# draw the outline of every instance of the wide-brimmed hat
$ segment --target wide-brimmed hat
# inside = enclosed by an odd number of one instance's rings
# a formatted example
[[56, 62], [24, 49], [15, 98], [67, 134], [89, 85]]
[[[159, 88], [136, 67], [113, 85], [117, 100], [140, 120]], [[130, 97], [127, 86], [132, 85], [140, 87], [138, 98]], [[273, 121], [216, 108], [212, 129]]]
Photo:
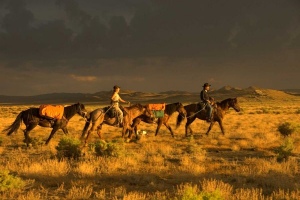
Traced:
[[203, 87], [212, 86], [208, 83], [204, 83]]

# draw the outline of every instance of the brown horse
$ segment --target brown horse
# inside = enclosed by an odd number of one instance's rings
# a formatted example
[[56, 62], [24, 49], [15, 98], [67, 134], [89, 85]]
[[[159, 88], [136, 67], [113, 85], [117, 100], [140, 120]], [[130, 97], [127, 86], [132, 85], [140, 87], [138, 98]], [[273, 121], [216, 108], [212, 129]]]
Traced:
[[85, 116], [87, 112], [84, 105], [80, 103], [78, 103], [73, 105], [64, 107], [64, 109], [63, 118], [55, 121], [55, 123], [53, 124], [43, 116], [41, 116], [39, 112], [39, 108], [30, 108], [26, 110], [20, 112], [13, 123], [3, 131], [8, 133], [6, 135], [10, 135], [15, 132], [19, 129], [22, 121], [23, 121], [26, 126], [26, 128], [24, 131], [24, 137], [25, 137], [24, 141], [27, 145], [27, 146], [31, 143], [31, 139], [29, 136], [30, 131], [36, 127], [38, 125], [42, 127], [51, 127], [52, 129], [51, 133], [45, 144], [48, 144], [56, 132], [60, 129], [62, 129], [65, 134], [68, 134], [67, 126], [68, 122], [76, 113], [83, 117]]
[[[150, 124], [157, 123], [157, 126], [155, 135], [156, 137], [163, 123], [168, 129], [173, 137], [174, 137], [174, 134], [172, 129], [168, 122], [173, 113], [177, 111], [182, 118], [184, 118], [187, 114], [187, 113], [182, 103], [178, 102], [176, 103], [167, 104], [165, 107], [164, 116], [157, 119], [157, 122], [154, 121], [155, 118], [152, 118], [146, 115], [142, 115], [134, 119], [131, 127], [133, 128], [136, 136], [137, 138], [137, 134], [138, 126], [142, 121]], [[131, 132], [129, 135], [129, 138], [131, 138]]]
[[[218, 122], [221, 130], [224, 136], [225, 132], [223, 126], [222, 121], [226, 113], [229, 109], [229, 108], [233, 108], [236, 112], [240, 112], [240, 106], [239, 106], [237, 98], [229, 98], [217, 103], [216, 104], [216, 108], [213, 109], [212, 118], [212, 122], [210, 122], [210, 125], [206, 133], [207, 136], [215, 123], [216, 122]], [[202, 120], [206, 120], [206, 110], [201, 108], [200, 104], [191, 104], [184, 106], [184, 107], [187, 112], [187, 121], [185, 127], [185, 136], [188, 136], [188, 131], [192, 134], [193, 132], [190, 126], [193, 121], [197, 118]], [[179, 116], [178, 114], [177, 121], [177, 127], [179, 126], [183, 119], [180, 114]]]
[[[112, 126], [116, 126], [118, 123], [118, 117], [116, 116], [110, 116], [108, 111], [111, 107], [108, 107], [104, 108], [100, 108], [93, 111], [89, 113], [87, 117], [87, 121], [82, 132], [81, 139], [83, 140], [86, 134], [85, 143], [86, 143], [91, 132], [95, 131], [97, 128], [97, 133], [100, 139], [102, 138], [101, 133], [102, 125], [105, 124]], [[123, 125], [122, 135], [123, 139], [127, 130], [132, 130], [131, 124], [133, 119], [141, 115], [146, 115], [150, 117], [152, 116], [152, 112], [151, 111], [147, 105], [144, 106], [140, 104], [136, 104], [129, 107], [123, 107], [124, 116], [123, 119]], [[90, 129], [89, 128], [91, 122], [93, 124], [92, 125]]]

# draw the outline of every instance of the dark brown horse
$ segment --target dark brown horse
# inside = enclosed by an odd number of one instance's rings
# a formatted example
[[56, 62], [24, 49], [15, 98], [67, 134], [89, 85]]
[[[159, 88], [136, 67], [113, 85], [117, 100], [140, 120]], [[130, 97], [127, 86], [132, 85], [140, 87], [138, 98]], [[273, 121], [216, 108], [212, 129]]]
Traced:
[[[168, 129], [173, 137], [174, 137], [174, 134], [172, 129], [168, 122], [170, 118], [174, 112], [178, 112], [181, 117], [184, 118], [187, 114], [187, 113], [182, 103], [178, 102], [176, 103], [167, 104], [165, 107], [164, 114], [164, 116], [163, 117], [157, 118], [157, 122], [153, 121], [156, 119], [154, 118], [152, 118], [146, 115], [142, 115], [134, 119], [132, 125], [133, 128], [136, 136], [137, 138], [137, 134], [138, 126], [140, 123], [141, 122], [149, 123], [150, 124], [157, 123], [157, 126], [155, 134], [156, 137], [163, 123]], [[131, 139], [131, 132], [129, 136]]]
[[42, 127], [50, 127], [53, 129], [52, 130], [48, 139], [47, 139], [45, 144], [48, 144], [56, 132], [60, 129], [62, 129], [65, 134], [68, 134], [67, 126], [68, 122], [76, 113], [83, 117], [85, 116], [87, 112], [84, 105], [80, 103], [78, 103], [73, 105], [64, 107], [63, 119], [56, 120], [54, 124], [51, 124], [49, 120], [45, 119], [45, 117], [40, 115], [39, 110], [39, 108], [30, 108], [26, 110], [20, 112], [13, 123], [3, 131], [8, 133], [6, 135], [10, 135], [15, 132], [19, 129], [22, 121], [26, 125], [26, 129], [24, 131], [24, 137], [25, 137], [24, 141], [27, 145], [27, 146], [31, 143], [31, 139], [29, 136], [30, 131], [36, 127], [38, 125]]
[[[210, 125], [206, 133], [207, 136], [215, 123], [216, 122], [218, 122], [221, 130], [224, 136], [225, 132], [223, 126], [222, 121], [226, 113], [229, 109], [229, 108], [233, 108], [236, 112], [240, 112], [240, 106], [239, 106], [237, 98], [229, 98], [217, 103], [216, 104], [216, 108], [213, 109], [212, 118], [212, 122], [210, 122]], [[206, 110], [201, 108], [200, 104], [191, 104], [184, 106], [184, 107], [187, 112], [187, 117], [186, 115], [187, 121], [185, 127], [185, 135], [188, 136], [188, 131], [189, 131], [191, 135], [193, 132], [190, 126], [193, 121], [197, 118], [202, 120], [206, 120]], [[177, 127], [179, 126], [183, 119], [180, 114], [179, 116], [178, 114], [177, 121]]]
[[[108, 107], [104, 108], [100, 108], [93, 111], [89, 113], [87, 117], [87, 121], [82, 132], [81, 139], [83, 140], [86, 134], [85, 143], [86, 143], [91, 132], [95, 131], [97, 128], [97, 133], [100, 139], [102, 138], [101, 133], [102, 125], [105, 124], [112, 126], [116, 126], [118, 123], [118, 118], [115, 116], [110, 116], [107, 108], [110, 108]], [[136, 104], [129, 107], [123, 107], [124, 118], [123, 119], [123, 124], [122, 137], [124, 137], [127, 130], [132, 130], [131, 124], [133, 119], [141, 115], [146, 115], [150, 117], [152, 116], [152, 112], [151, 111], [147, 105], [144, 106], [140, 104]], [[89, 128], [91, 122], [93, 124], [92, 125], [90, 129]]]

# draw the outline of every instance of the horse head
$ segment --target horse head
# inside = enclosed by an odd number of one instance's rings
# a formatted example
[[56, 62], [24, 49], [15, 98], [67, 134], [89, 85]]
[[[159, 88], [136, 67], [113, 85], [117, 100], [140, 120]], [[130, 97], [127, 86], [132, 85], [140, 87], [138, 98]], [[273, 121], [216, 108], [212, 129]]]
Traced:
[[186, 117], [187, 113], [187, 112], [184, 107], [182, 103], [178, 102], [180, 103], [177, 103], [177, 109], [176, 110], [179, 114], [180, 115], [184, 118]]
[[87, 110], [86, 110], [84, 105], [80, 103], [77, 103], [76, 106], [77, 113], [84, 118], [85, 116], [86, 118], [87, 112], [88, 114]]
[[229, 105], [229, 106], [233, 108], [236, 112], [239, 112], [241, 110], [238, 102], [237, 98], [232, 98], [231, 100], [230, 98]]

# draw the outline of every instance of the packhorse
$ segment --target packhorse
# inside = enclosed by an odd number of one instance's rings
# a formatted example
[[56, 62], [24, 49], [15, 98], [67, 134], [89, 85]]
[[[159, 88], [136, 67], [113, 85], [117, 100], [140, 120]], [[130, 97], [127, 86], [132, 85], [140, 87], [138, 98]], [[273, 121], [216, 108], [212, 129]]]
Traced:
[[[118, 115], [112, 116], [109, 111], [112, 107], [106, 107], [104, 108], [100, 108], [96, 109], [88, 114], [87, 116], [87, 120], [83, 129], [81, 137], [82, 140], [85, 140], [85, 144], [87, 143], [90, 133], [96, 130], [98, 135], [101, 140], [102, 138], [101, 133], [102, 125], [105, 124], [112, 126], [117, 126], [118, 124]], [[124, 114], [122, 126], [122, 137], [124, 138], [127, 130], [132, 130], [131, 124], [133, 119], [141, 115], [145, 115], [151, 117], [152, 117], [152, 114], [147, 105], [135, 104], [134, 105], [127, 107], [122, 107], [123, 113]], [[89, 128], [91, 122], [92, 124], [91, 128]]]
[[[163, 124], [167, 127], [173, 137], [175, 136], [171, 127], [168, 123], [169, 120], [173, 114], [173, 113], [178, 112], [182, 119], [183, 118], [188, 114], [187, 113], [182, 103], [178, 102], [176, 103], [166, 104], [164, 112], [164, 116], [162, 117], [157, 118], [156, 122], [155, 120], [156, 119], [152, 117], [152, 118], [146, 115], [142, 115], [134, 119], [132, 125], [131, 125], [134, 130], [137, 139], [138, 134], [137, 136], [138, 124], [139, 126], [140, 122], [150, 123], [149, 124], [157, 123], [157, 126], [155, 134], [156, 137], [160, 129]], [[130, 131], [129, 138], [131, 138], [131, 133]]]
[[[222, 122], [225, 115], [229, 108], [233, 108], [236, 112], [240, 112], [240, 107], [237, 98], [229, 98], [220, 102], [216, 102], [216, 106], [213, 110], [212, 115], [212, 119], [210, 123], [210, 125], [206, 133], [207, 136], [215, 123], [217, 121], [219, 125], [223, 135], [225, 135], [225, 131], [223, 127], [223, 123]], [[199, 104], [195, 103], [194, 104], [190, 104], [185, 106], [184, 107], [187, 113], [186, 117], [187, 121], [185, 125], [185, 136], [188, 136], [188, 131], [190, 134], [194, 134], [190, 126], [195, 119], [206, 120], [206, 110], [198, 103]], [[177, 126], [178, 128], [183, 120], [182, 115], [178, 115], [177, 120]]]
[[24, 137], [25, 137], [24, 141], [27, 145], [28, 146], [32, 141], [32, 140], [29, 136], [30, 131], [32, 130], [38, 125], [42, 127], [49, 127], [53, 128], [49, 136], [45, 143], [47, 145], [56, 132], [60, 129], [65, 133], [63, 134], [68, 134], [67, 125], [68, 125], [68, 121], [76, 114], [78, 114], [83, 117], [87, 114], [87, 110], [86, 110], [84, 105], [80, 103], [77, 103], [72, 105], [64, 107], [63, 110], [63, 116], [61, 119], [57, 119], [54, 123], [51, 123], [48, 118], [45, 118], [45, 116], [40, 115], [40, 108], [30, 108], [26, 110], [20, 112], [13, 123], [5, 129], [4, 128], [4, 132], [7, 132], [7, 135], [10, 135], [15, 132], [20, 128], [22, 122], [22, 120], [26, 127], [24, 131]]

